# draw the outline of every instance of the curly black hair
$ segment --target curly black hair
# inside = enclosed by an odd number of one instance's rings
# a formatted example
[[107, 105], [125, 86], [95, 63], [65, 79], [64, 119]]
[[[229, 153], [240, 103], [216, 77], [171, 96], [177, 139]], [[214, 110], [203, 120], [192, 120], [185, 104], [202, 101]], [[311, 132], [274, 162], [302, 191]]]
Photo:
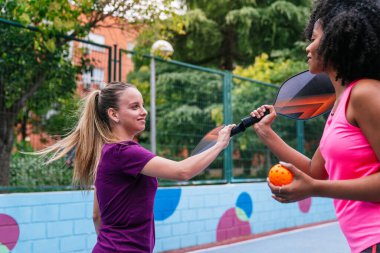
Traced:
[[337, 72], [336, 80], [341, 79], [343, 85], [361, 78], [370, 78], [380, 80], [380, 5], [379, 1], [373, 0], [316, 0], [314, 4], [309, 21], [304, 32], [306, 38], [310, 40], [313, 32], [314, 24], [318, 21], [321, 25], [324, 32], [318, 51], [324, 62], [324, 68], [328, 64], [334, 68]]

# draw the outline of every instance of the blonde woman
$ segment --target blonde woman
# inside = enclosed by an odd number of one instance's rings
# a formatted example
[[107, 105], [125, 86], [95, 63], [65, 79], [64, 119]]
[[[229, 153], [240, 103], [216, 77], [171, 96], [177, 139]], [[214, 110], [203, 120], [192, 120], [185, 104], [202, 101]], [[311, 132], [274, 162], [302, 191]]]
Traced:
[[154, 198], [157, 188], [157, 177], [175, 180], [188, 180], [203, 171], [229, 143], [231, 130], [234, 125], [228, 125], [221, 130], [216, 145], [204, 152], [181, 161], [174, 161], [157, 156], [144, 148], [134, 141], [134, 137], [145, 129], [147, 113], [145, 109], [141, 93], [133, 85], [121, 83], [111, 83], [104, 89], [91, 92], [86, 99], [82, 113], [76, 128], [66, 137], [54, 145], [41, 152], [43, 154], [53, 153], [49, 162], [59, 159], [75, 147], [74, 169], [73, 182], [85, 188], [95, 184], [94, 199], [94, 224], [98, 235], [97, 242], [93, 250], [94, 253], [113, 252], [153, 252], [155, 240], [153, 209]]

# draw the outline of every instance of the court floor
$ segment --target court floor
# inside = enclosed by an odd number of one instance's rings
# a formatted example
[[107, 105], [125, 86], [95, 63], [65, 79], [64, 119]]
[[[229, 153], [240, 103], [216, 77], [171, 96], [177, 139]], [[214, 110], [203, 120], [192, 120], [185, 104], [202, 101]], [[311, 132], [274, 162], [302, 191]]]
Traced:
[[193, 253], [278, 253], [276, 252], [290, 253], [349, 253], [350, 250], [345, 238], [341, 231], [337, 222], [333, 222], [331, 223], [293, 230], [291, 231], [268, 236], [236, 243], [199, 250], [191, 251]]

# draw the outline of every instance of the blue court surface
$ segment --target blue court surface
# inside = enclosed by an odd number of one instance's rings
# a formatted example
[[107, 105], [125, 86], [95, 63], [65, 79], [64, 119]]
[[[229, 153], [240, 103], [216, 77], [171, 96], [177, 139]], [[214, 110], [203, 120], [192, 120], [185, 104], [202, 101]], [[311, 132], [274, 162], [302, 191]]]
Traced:
[[193, 253], [276, 253], [278, 252], [291, 253], [349, 253], [350, 250], [345, 238], [341, 231], [338, 223], [336, 222], [329, 223], [290, 231], [245, 241], [201, 250], [191, 251]]

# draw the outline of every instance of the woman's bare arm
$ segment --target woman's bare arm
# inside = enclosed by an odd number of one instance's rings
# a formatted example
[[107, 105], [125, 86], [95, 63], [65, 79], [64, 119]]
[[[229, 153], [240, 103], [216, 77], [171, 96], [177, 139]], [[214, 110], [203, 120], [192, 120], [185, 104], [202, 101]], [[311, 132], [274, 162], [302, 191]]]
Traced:
[[193, 177], [197, 175], [210, 165], [216, 158], [222, 150], [228, 146], [230, 138], [230, 134], [231, 130], [234, 125], [230, 125], [223, 128], [219, 133], [218, 140], [216, 144], [212, 147], [205, 151], [201, 153], [187, 158], [181, 161], [175, 161], [164, 158], [159, 156], [155, 157], [148, 162], [141, 173], [149, 176], [162, 178], [176, 180], [188, 180]]
[[303, 154], [296, 150], [290, 146], [283, 140], [277, 135], [271, 127], [271, 125], [276, 117], [276, 113], [273, 106], [268, 105], [264, 105], [251, 113], [251, 117], [252, 116], [260, 118], [264, 116], [264, 110], [270, 110], [270, 114], [266, 116], [260, 121], [253, 126], [254, 129], [257, 135], [260, 139], [271, 151], [279, 160], [290, 163], [294, 165], [299, 169], [316, 179], [327, 179], [327, 175], [326, 171], [324, 167], [324, 160], [318, 148], [312, 159], [309, 158]]

